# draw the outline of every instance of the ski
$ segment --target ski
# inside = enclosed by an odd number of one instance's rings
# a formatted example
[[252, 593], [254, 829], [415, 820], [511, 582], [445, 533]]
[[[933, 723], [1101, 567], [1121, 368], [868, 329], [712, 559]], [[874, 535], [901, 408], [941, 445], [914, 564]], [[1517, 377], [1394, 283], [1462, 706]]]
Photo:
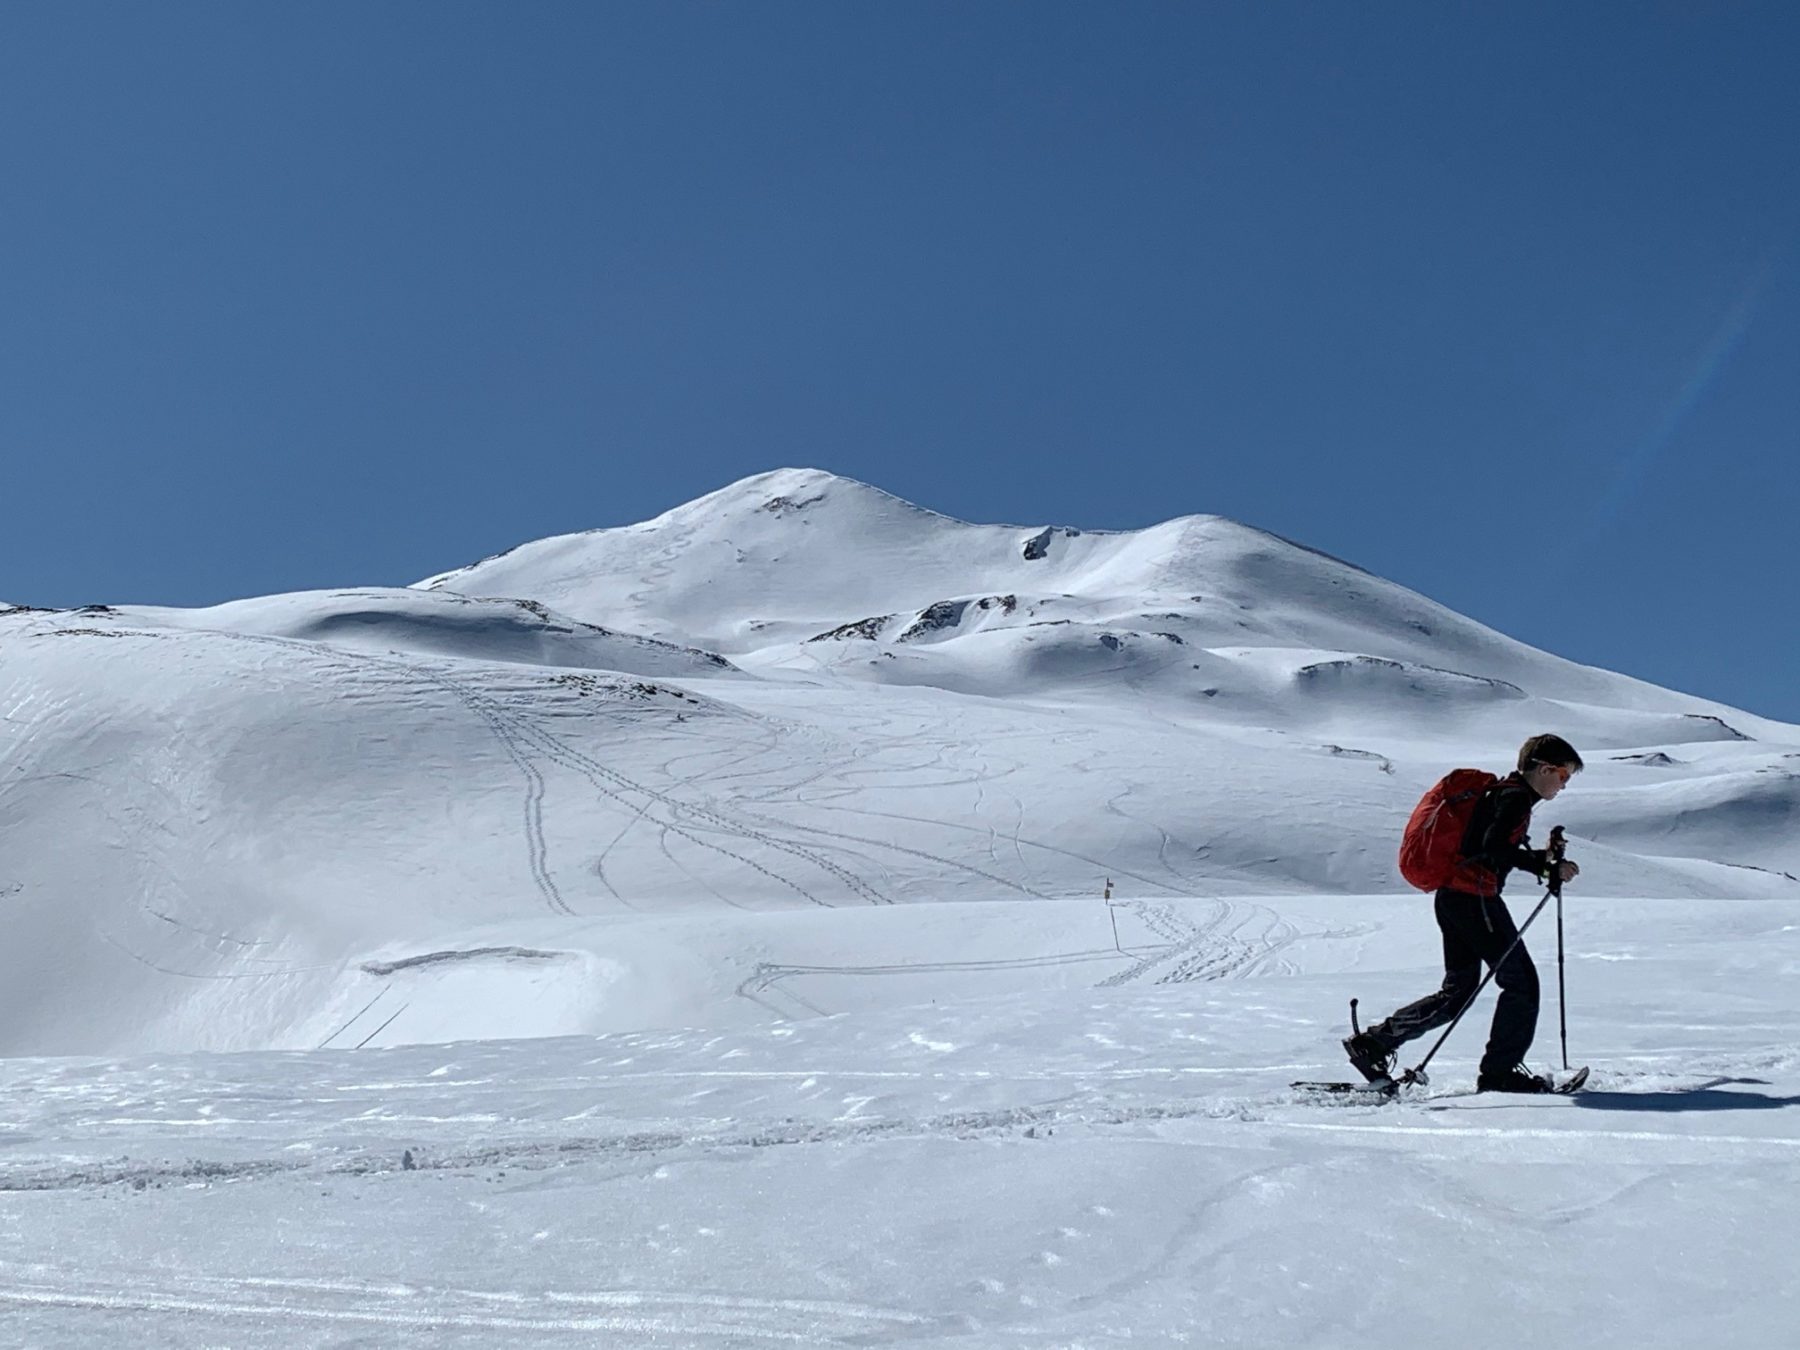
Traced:
[[[1380, 1101], [1395, 1098], [1404, 1084], [1393, 1079], [1385, 1082], [1304, 1081], [1291, 1082], [1291, 1088], [1299, 1091]], [[1587, 1082], [1590, 1070], [1585, 1065], [1561, 1083], [1552, 1082], [1547, 1095], [1572, 1095], [1581, 1091]], [[1439, 1096], [1489, 1095], [1500, 1096], [1508, 1094], [1479, 1094], [1472, 1091], [1433, 1094]]]
[[1295, 1081], [1290, 1086], [1296, 1090], [1327, 1093], [1336, 1095], [1364, 1097], [1372, 1099], [1385, 1100], [1394, 1097], [1398, 1092], [1399, 1084], [1391, 1080], [1384, 1082], [1316, 1081]]
[[1580, 1091], [1587, 1082], [1590, 1070], [1588, 1066], [1584, 1066], [1574, 1072], [1571, 1077], [1562, 1083], [1553, 1085], [1552, 1092], [1559, 1095], [1570, 1095]]

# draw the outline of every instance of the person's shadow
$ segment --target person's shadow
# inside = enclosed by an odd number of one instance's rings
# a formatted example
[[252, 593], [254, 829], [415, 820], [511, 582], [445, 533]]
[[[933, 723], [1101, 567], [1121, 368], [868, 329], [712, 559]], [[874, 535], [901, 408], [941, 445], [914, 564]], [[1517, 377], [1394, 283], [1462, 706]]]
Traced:
[[1583, 1108], [1616, 1111], [1659, 1111], [1670, 1112], [1703, 1111], [1764, 1110], [1800, 1105], [1800, 1096], [1779, 1097], [1741, 1091], [1720, 1090], [1735, 1085], [1768, 1085], [1766, 1080], [1747, 1078], [1717, 1078], [1691, 1088], [1637, 1093], [1587, 1090], [1572, 1094], [1572, 1101]]

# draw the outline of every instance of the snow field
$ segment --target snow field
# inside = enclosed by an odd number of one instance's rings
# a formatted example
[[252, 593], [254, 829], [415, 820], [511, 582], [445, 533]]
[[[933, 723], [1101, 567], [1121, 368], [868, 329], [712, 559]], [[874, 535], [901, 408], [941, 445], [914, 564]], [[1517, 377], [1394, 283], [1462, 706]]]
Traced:
[[[1800, 1091], [1800, 730], [1532, 650], [1348, 564], [1213, 516], [1127, 533], [962, 524], [816, 470], [750, 479], [637, 526], [537, 542], [410, 588], [301, 593], [197, 610], [0, 608], [0, 1109], [0, 1343], [39, 1346], [1244, 1346], [1791, 1346]], [[1525, 734], [1567, 734], [1589, 767], [1535, 825], [1564, 824], [1583, 873], [1565, 900], [1571, 1057], [1594, 1066], [1590, 1092], [1535, 1101], [1470, 1093], [1492, 993], [1432, 1065], [1433, 1084], [1389, 1104], [1306, 1099], [1290, 1080], [1339, 1076], [1348, 999], [1371, 1021], [1436, 984], [1440, 957], [1428, 899], [1402, 891], [1393, 866], [1400, 824], [1427, 783], [1459, 763], [1505, 769]], [[1547, 993], [1536, 1066], [1556, 1060], [1554, 912], [1529, 934]]]

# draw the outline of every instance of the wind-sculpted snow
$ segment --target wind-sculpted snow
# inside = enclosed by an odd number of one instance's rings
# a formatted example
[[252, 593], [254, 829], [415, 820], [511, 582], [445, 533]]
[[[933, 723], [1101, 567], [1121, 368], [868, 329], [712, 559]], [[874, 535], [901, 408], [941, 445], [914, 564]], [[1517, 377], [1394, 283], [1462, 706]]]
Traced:
[[1720, 769], [1712, 773], [1643, 783], [1625, 791], [1589, 794], [1585, 800], [1570, 803], [1569, 816], [1586, 837], [1646, 853], [1667, 852], [1799, 873], [1789, 841], [1800, 835], [1800, 757], [1780, 762]]
[[514, 961], [555, 961], [568, 958], [568, 953], [541, 951], [515, 946], [505, 946], [431, 952], [390, 961], [365, 961], [361, 968], [366, 973], [377, 976], [388, 976], [401, 971], [448, 963], [489, 960]]
[[732, 673], [731, 664], [719, 655], [577, 621], [556, 614], [535, 600], [515, 598], [483, 599], [405, 589], [372, 589], [355, 591], [313, 592], [234, 602], [198, 611], [131, 609], [133, 618], [172, 628], [288, 638], [355, 650], [409, 656], [435, 656], [556, 667], [570, 666], [648, 676], [713, 676]]

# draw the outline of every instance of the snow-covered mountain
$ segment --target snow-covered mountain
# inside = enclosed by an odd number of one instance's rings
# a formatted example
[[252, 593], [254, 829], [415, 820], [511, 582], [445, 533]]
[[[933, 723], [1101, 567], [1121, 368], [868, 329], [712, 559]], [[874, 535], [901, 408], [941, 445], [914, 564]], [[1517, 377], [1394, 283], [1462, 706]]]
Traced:
[[[1591, 895], [1800, 898], [1800, 730], [1536, 651], [1342, 561], [1217, 517], [1189, 516], [1134, 533], [963, 524], [818, 470], [784, 470], [748, 479], [638, 525], [540, 541], [408, 588], [302, 593], [188, 611], [134, 607], [0, 611], [0, 905], [11, 939], [0, 956], [0, 1053], [314, 1046], [763, 1021], [916, 999], [922, 985], [829, 972], [917, 960], [1085, 924], [1109, 880], [1151, 932], [1161, 898], [1394, 894], [1397, 830], [1424, 785], [1458, 762], [1504, 768], [1526, 734], [1556, 729], [1584, 749], [1590, 768], [1559, 804]], [[933, 987], [933, 998], [1011, 987], [992, 972]], [[1093, 972], [1068, 968], [1026, 979], [1085, 985]]]
[[[1328, 701], [1336, 713], [1387, 712], [1392, 703], [1453, 703], [1461, 714], [1530, 697], [1593, 702], [1619, 711], [1712, 716], [1712, 706], [1536, 651], [1346, 562], [1217, 516], [1188, 516], [1133, 533], [966, 524], [911, 505], [868, 485], [815, 470], [787, 469], [752, 477], [638, 525], [541, 540], [419, 584], [427, 590], [500, 598], [528, 597], [586, 621], [724, 653], [759, 669], [958, 688], [1004, 698], [1092, 691], [1111, 701], [1148, 683], [1164, 695], [1209, 703], [1235, 722], [1277, 703], [1286, 717], [1306, 716]], [[1671, 726], [1684, 739], [1731, 735], [1721, 727], [1696, 734]]]

